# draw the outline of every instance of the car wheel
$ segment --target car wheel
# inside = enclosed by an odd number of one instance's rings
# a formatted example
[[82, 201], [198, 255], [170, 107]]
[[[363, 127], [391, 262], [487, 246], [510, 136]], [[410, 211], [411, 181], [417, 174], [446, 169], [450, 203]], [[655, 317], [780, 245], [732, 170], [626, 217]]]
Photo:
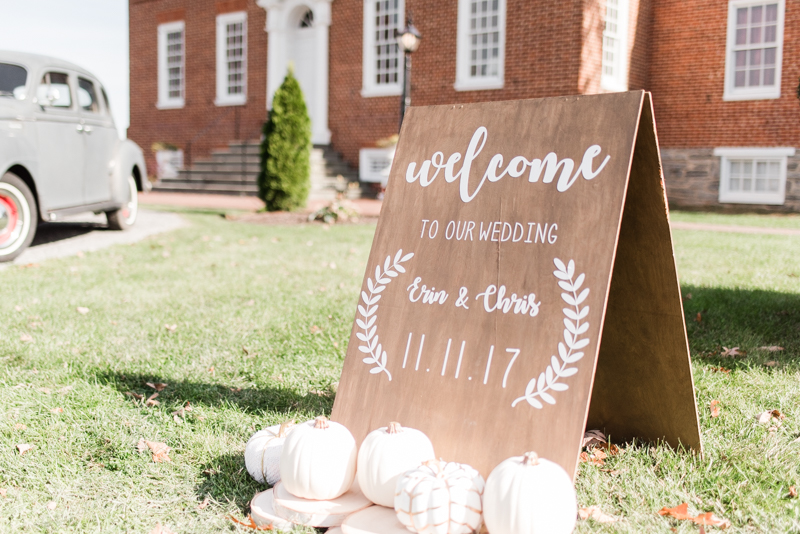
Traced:
[[12, 173], [5, 173], [0, 180], [0, 262], [11, 261], [22, 253], [31, 243], [36, 232], [38, 221], [36, 202], [29, 188], [19, 177]]
[[138, 213], [138, 192], [136, 182], [133, 176], [128, 176], [129, 196], [127, 202], [120, 209], [108, 212], [106, 214], [109, 227], [114, 230], [125, 230], [131, 227], [135, 223]]

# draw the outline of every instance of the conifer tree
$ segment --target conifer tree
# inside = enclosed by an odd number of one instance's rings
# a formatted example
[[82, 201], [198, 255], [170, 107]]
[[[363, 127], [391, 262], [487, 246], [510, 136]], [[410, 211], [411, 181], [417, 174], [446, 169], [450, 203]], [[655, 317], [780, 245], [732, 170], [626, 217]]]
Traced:
[[263, 127], [263, 139], [261, 147], [261, 167], [258, 181], [260, 198], [265, 202], [267, 211], [292, 210], [305, 206], [310, 187], [310, 162], [311, 136], [310, 121], [301, 88], [291, 68], [279, 89], [275, 93], [267, 121]]

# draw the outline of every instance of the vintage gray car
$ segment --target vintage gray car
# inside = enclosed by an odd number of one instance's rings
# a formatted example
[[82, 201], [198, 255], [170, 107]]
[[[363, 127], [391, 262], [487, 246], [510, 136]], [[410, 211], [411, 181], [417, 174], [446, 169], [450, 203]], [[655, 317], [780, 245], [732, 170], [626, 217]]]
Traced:
[[40, 55], [0, 51], [0, 262], [14, 259], [32, 242], [39, 221], [56, 221], [67, 215], [85, 212], [106, 213], [109, 227], [122, 231], [135, 223], [138, 209], [137, 192], [149, 187], [142, 150], [131, 140], [120, 140], [111, 114], [105, 90], [93, 75], [74, 64]]

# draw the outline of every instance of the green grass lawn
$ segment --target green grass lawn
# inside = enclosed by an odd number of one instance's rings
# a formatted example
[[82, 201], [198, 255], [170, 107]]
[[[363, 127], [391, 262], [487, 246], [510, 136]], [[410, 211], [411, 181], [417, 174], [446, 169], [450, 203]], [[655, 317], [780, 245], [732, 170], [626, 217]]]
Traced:
[[[12, 267], [0, 272], [0, 476], [0, 532], [150, 532], [159, 521], [178, 534], [238, 530], [225, 516], [245, 517], [249, 500], [260, 489], [243, 468], [243, 446], [254, 430], [289, 418], [302, 419], [330, 412], [374, 229], [373, 225], [272, 227], [230, 222], [214, 214], [186, 213], [191, 226], [138, 243], [26, 268]], [[657, 516], [658, 509], [687, 502], [694, 513], [711, 511], [732, 521], [731, 532], [800, 532], [800, 500], [787, 498], [790, 486], [800, 486], [800, 331], [800, 237], [675, 231], [676, 253], [682, 285], [705, 450], [703, 457], [652, 444], [629, 444], [602, 466], [582, 464], [576, 484], [580, 506], [596, 505], [622, 520], [605, 527], [591, 520], [579, 523], [578, 532], [698, 532], [698, 526]], [[793, 218], [676, 214], [673, 219], [720, 224], [794, 226]], [[136, 450], [140, 438], [169, 444], [171, 463], [154, 463], [149, 453]], [[781, 425], [756, 423], [755, 414], [773, 408], [787, 415]], [[154, 392], [146, 383], [168, 383], [150, 407], [143, 401]], [[743, 358], [722, 357], [722, 346], [747, 352]], [[710, 400], [720, 401], [720, 417], [710, 418]], [[774, 353], [758, 348], [772, 344], [785, 348]], [[22, 456], [18, 443], [35, 446]], [[192, 411], [172, 415], [188, 403]]]

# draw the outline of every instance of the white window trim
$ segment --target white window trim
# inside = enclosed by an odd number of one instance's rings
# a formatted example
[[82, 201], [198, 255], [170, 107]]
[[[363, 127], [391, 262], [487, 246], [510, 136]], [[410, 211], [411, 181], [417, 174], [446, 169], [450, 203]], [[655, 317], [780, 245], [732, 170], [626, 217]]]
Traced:
[[775, 0], [778, 5], [776, 70], [774, 87], [740, 88], [734, 88], [735, 67], [734, 62], [734, 54], [736, 30], [736, 12], [738, 8], [768, 3], [764, 0], [730, 0], [728, 7], [727, 36], [726, 45], [724, 91], [723, 100], [728, 101], [775, 99], [780, 98], [781, 86], [782, 59], [785, 12], [785, 0]]
[[[247, 101], [248, 48], [247, 13], [242, 11], [221, 14], [216, 16], [216, 98], [214, 102], [216, 106], [244, 105]], [[240, 21], [243, 25], [243, 52], [244, 74], [244, 92], [236, 95], [227, 95], [227, 80], [228, 74], [226, 52], [227, 39], [226, 28], [227, 24], [236, 23]]]
[[[788, 147], [766, 148], [757, 147], [753, 148], [731, 147], [715, 148], [712, 155], [721, 157], [720, 170], [719, 203], [783, 205], [785, 201], [785, 189], [787, 173], [787, 158], [795, 155], [795, 148]], [[776, 161], [780, 162], [779, 188], [777, 192], [731, 192], [729, 188], [730, 172], [729, 160], [734, 159], [747, 159], [749, 158]]]
[[469, 34], [470, 0], [459, 0], [458, 4], [456, 78], [454, 88], [458, 91], [491, 90], [502, 89], [504, 85], [505, 48], [506, 26], [506, 0], [499, 0], [499, 26], [500, 30], [499, 41], [499, 56], [498, 75], [494, 77], [471, 78], [469, 74], [470, 68], [470, 49]]
[[[403, 68], [403, 52], [400, 51], [399, 62], [400, 60], [398, 82], [393, 84], [379, 84], [375, 83], [376, 72], [375, 68], [376, 60], [375, 21], [376, 15], [375, 0], [364, 0], [363, 17], [363, 48], [362, 71], [362, 85], [361, 96], [367, 98], [372, 97], [397, 96], [402, 94], [402, 88], [404, 72]], [[405, 0], [399, 0], [399, 18], [402, 27], [405, 20]]]
[[[156, 105], [157, 109], [170, 109], [181, 108], [185, 106], [186, 83], [186, 73], [185, 69], [186, 57], [186, 40], [185, 25], [184, 21], [176, 21], [158, 25], [157, 51], [158, 57], [158, 100]], [[168, 80], [166, 51], [167, 43], [167, 34], [177, 30], [182, 31], [183, 37], [183, 53], [182, 57], [183, 87], [184, 97], [176, 98], [169, 98], [168, 93]]]
[[[619, 17], [617, 22], [618, 26], [618, 33], [620, 44], [620, 56], [619, 60], [615, 66], [619, 68], [619, 73], [613, 76], [607, 76], [601, 72], [601, 89], [614, 92], [623, 92], [629, 90], [628, 77], [629, 52], [628, 47], [629, 20], [630, 6], [628, 0], [618, 0], [618, 5]], [[601, 70], [602, 68], [602, 56], [601, 58]], [[603, 53], [601, 44], [601, 54]]]

